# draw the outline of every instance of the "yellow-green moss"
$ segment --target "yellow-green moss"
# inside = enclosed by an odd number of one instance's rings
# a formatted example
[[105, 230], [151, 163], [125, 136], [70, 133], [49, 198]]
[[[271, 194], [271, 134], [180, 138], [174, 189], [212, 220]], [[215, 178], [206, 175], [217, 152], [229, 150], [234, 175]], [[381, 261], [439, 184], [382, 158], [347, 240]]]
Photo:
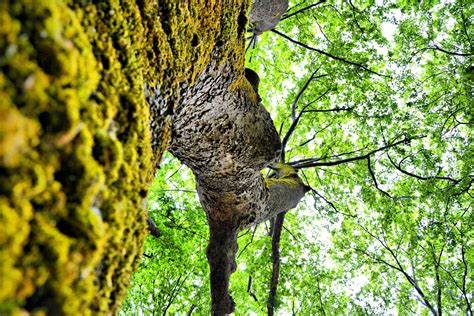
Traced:
[[150, 115], [143, 93], [144, 83], [157, 84], [172, 108], [181, 83], [190, 84], [211, 60], [211, 52], [215, 50], [219, 60], [235, 64], [236, 71], [243, 72], [244, 41], [241, 24], [248, 2], [244, 5], [239, 1], [130, 1], [102, 1], [95, 3], [78, 0], [13, 0], [0, 2], [0, 297], [0, 313], [36, 313], [76, 315], [114, 313], [126, 292], [131, 273], [136, 269], [146, 233], [146, 215], [142, 205], [152, 173], [152, 160], [158, 160], [170, 140], [169, 119], [161, 118], [167, 127], [157, 137], [162, 143], [152, 157], [148, 127]]
[[275, 177], [269, 178], [264, 178], [267, 187], [277, 184], [284, 184], [290, 186], [299, 186], [304, 185], [303, 181], [299, 178], [297, 172], [294, 168], [287, 164], [277, 163], [275, 167], [276, 167], [276, 172]]

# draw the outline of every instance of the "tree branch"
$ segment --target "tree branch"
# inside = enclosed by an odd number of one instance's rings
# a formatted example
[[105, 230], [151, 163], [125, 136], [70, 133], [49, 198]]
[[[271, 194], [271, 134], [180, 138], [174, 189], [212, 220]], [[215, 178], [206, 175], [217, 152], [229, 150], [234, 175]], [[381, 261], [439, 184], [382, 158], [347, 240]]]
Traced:
[[425, 49], [436, 50], [442, 52], [449, 55], [460, 56], [466, 57], [470, 56], [474, 56], [474, 54], [470, 54], [453, 52], [448, 51], [436, 45], [432, 46], [434, 47], [428, 47]]
[[196, 307], [195, 303], [194, 305], [193, 303], [190, 307], [189, 311], [187, 312], [187, 316], [193, 315], [192, 314], [193, 312]]
[[301, 164], [297, 164], [293, 165], [294, 168], [299, 169], [314, 167], [323, 166], [333, 166], [352, 162], [366, 159], [372, 155], [378, 152], [394, 147], [403, 143], [408, 143], [415, 138], [405, 138], [405, 139], [389, 144], [377, 149], [371, 151], [366, 154], [360, 156], [352, 157], [345, 159], [335, 160], [337, 161], [317, 162], [319, 160], [315, 158], [313, 162], [305, 162]]
[[148, 229], [151, 235], [157, 238], [161, 236], [161, 232], [159, 229], [156, 224], [150, 216], [149, 214], [147, 218]]
[[468, 310], [469, 311], [471, 316], [474, 315], [473, 312], [471, 304], [468, 298], [466, 287], [466, 281], [468, 269], [468, 266], [465, 257], [465, 249], [464, 245], [462, 245], [461, 250], [461, 258], [464, 266], [462, 282], [462, 290], [465, 301], [467, 306], [466, 305], [466, 310]]
[[338, 210], [332, 202], [328, 200], [314, 189], [312, 188], [311, 187], [311, 191], [322, 199], [329, 205], [330, 205], [333, 210], [337, 213], [354, 218], [358, 217], [357, 216], [352, 214], [342, 212]]
[[249, 275], [249, 279], [248, 284], [247, 291], [252, 298], [257, 302], [258, 302], [258, 298], [257, 297], [253, 292], [251, 288], [252, 284], [252, 277], [253, 276]]
[[[295, 120], [296, 114], [296, 107], [299, 100], [302, 96], [305, 91], [308, 87], [310, 83], [313, 79], [315, 75], [318, 71], [319, 71], [320, 67], [313, 72], [309, 78], [305, 83], [302, 88], [298, 93], [296, 97], [293, 102], [291, 109], [291, 116], [292, 120]], [[325, 76], [327, 75], [322, 75]]]
[[425, 177], [414, 174], [403, 169], [402, 169], [401, 165], [402, 163], [408, 156], [403, 159], [397, 164], [392, 160], [391, 156], [387, 153], [388, 158], [391, 163], [396, 169], [402, 173], [420, 180], [429, 180], [434, 179], [450, 181], [454, 183], [454, 184], [458, 184], [461, 180], [457, 180], [449, 177], [443, 177], [433, 176]]
[[[285, 161], [285, 148], [289, 139], [296, 128], [299, 121], [304, 113], [305, 109], [309, 106], [309, 104], [304, 106], [300, 113], [293, 119], [289, 129], [282, 140], [281, 144], [280, 161], [280, 162], [284, 163]], [[318, 97], [318, 99], [320, 99], [326, 95], [330, 90], [331, 89], [327, 89], [323, 94]], [[315, 73], [313, 73], [313, 74], [307, 82], [307, 83], [311, 80]], [[305, 87], [307, 87], [306, 83], [304, 89], [300, 92], [304, 91]]]
[[385, 195], [390, 198], [392, 198], [392, 196], [388, 193], [380, 188], [379, 189], [378, 183], [376, 179], [375, 175], [372, 169], [371, 164], [370, 156], [368, 157], [367, 158], [367, 164], [368, 170], [371, 176], [377, 190], [378, 190]]
[[352, 108], [342, 108], [324, 109], [313, 109], [303, 111], [306, 113], [320, 113], [335, 112], [346, 111], [350, 111], [354, 109], [354, 107], [350, 107]]
[[326, 2], [326, 0], [322, 0], [314, 4], [310, 5], [307, 6], [299, 10], [287, 15], [284, 16], [279, 20], [282, 21], [293, 16], [303, 12], [321, 4]]
[[273, 316], [274, 312], [277, 289], [279, 280], [280, 256], [280, 245], [281, 233], [286, 212], [281, 212], [283, 213], [278, 214], [275, 221], [275, 225], [274, 232], [272, 238], [272, 259], [273, 263], [272, 274], [269, 297], [267, 307], [268, 316]]
[[357, 67], [376, 75], [385, 77], [389, 77], [391, 76], [384, 75], [376, 72], [359, 63], [353, 62], [337, 56], [335, 56], [331, 54], [316, 48], [314, 48], [305, 44], [295, 40], [284, 34], [280, 32], [275, 29], [270, 30], [279, 35], [293, 43], [300, 46], [312, 51], [314, 51], [325, 56], [338, 61]]

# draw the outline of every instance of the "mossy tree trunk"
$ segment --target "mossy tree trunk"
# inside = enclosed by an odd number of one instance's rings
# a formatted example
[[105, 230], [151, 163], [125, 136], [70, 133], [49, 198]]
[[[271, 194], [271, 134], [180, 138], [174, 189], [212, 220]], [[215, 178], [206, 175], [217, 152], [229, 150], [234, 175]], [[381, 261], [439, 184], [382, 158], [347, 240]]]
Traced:
[[250, 226], [294, 205], [304, 194], [304, 187], [298, 177], [290, 174], [283, 182], [265, 183], [259, 171], [277, 156], [280, 143], [271, 119], [259, 102], [259, 98], [244, 76], [244, 39], [249, 3], [241, 1], [102, 1], [98, 2], [53, 0], [42, 2], [15, 0], [0, 3], [0, 257], [0, 312], [43, 312], [49, 314], [107, 314], [116, 311], [126, 291], [131, 275], [139, 262], [146, 230], [146, 214], [144, 206], [148, 183], [170, 141], [172, 152], [193, 170], [197, 180], [199, 194], [211, 227], [211, 240], [208, 248], [214, 314], [229, 313], [233, 308], [228, 291], [229, 277], [235, 268], [236, 234], [239, 229]]

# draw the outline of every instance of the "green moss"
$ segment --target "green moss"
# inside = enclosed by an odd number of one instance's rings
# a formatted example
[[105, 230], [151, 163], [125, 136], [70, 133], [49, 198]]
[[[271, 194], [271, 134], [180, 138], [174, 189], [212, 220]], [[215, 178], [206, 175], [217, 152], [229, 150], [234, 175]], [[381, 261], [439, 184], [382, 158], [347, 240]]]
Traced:
[[162, 140], [153, 154], [148, 127], [150, 116], [143, 90], [145, 82], [158, 85], [169, 107], [173, 108], [179, 86], [184, 83], [191, 84], [212, 58], [211, 51], [216, 51], [220, 62], [225, 60], [235, 65], [236, 71], [243, 72], [244, 55], [243, 34], [237, 18], [248, 5], [242, 6], [241, 1], [194, 1], [188, 2], [170, 1], [102, 1], [96, 4], [79, 0], [58, 0], [38, 1], [17, 0], [1, 2], [0, 8], [0, 188], [0, 313], [51, 313], [71, 315], [82, 314], [107, 314], [115, 312], [125, 294], [131, 274], [137, 266], [146, 234], [146, 216], [143, 203], [153, 171], [152, 162], [158, 163], [171, 137], [169, 117], [154, 117], [164, 127], [155, 138]]
[[267, 187], [277, 184], [282, 184], [295, 187], [299, 186], [304, 185], [303, 181], [298, 177], [298, 172], [294, 168], [287, 164], [277, 163], [276, 166], [276, 170], [275, 177], [269, 178], [264, 178]]

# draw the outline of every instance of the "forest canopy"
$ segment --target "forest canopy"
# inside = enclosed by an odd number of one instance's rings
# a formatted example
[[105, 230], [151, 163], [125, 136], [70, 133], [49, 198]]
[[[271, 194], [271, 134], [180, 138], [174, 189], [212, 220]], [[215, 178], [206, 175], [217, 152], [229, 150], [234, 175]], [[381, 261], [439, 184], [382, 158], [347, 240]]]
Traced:
[[[246, 66], [257, 72], [260, 78], [259, 91], [263, 104], [270, 112], [283, 143], [285, 162], [299, 170], [299, 175], [311, 189], [301, 203], [284, 217], [279, 244], [279, 280], [272, 313], [313, 315], [352, 314], [472, 314], [474, 254], [473, 249], [473, 181], [474, 151], [472, 127], [474, 117], [473, 96], [473, 8], [469, 1], [424, 1], [420, 3], [405, 1], [293, 1], [274, 29], [247, 39]], [[209, 314], [210, 300], [207, 285], [209, 281], [205, 252], [208, 231], [205, 214], [199, 206], [192, 174], [171, 155], [166, 155], [154, 181], [148, 199], [148, 209], [162, 234], [157, 238], [149, 236], [145, 245], [144, 256], [121, 312]], [[272, 278], [274, 274], [274, 235], [275, 219], [240, 232], [238, 240], [237, 271], [231, 276], [230, 289], [236, 303], [236, 313], [270, 314]]]

